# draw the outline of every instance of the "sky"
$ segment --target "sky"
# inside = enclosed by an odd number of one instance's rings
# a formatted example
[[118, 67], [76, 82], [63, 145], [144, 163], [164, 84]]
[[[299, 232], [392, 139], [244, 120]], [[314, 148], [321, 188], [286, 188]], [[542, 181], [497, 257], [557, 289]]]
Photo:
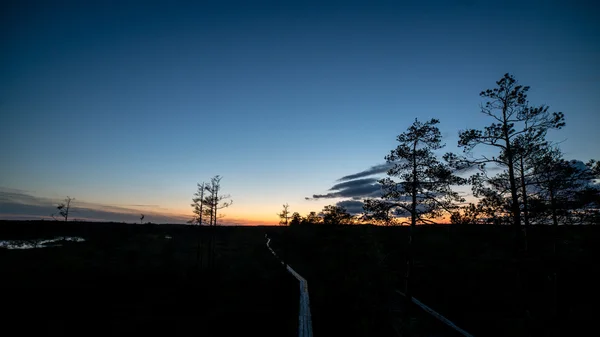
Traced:
[[48, 217], [61, 199], [74, 196], [80, 219], [139, 221], [139, 213], [145, 213], [147, 222], [183, 222], [191, 217], [190, 201], [198, 183], [221, 174], [223, 192], [230, 194], [234, 204], [224, 211], [226, 224], [277, 224], [282, 203], [303, 214], [337, 202], [356, 207], [336, 186], [347, 176], [372, 180], [383, 174], [384, 156], [395, 147], [395, 137], [415, 121], [438, 117], [447, 151], [457, 151], [458, 130], [485, 126], [491, 122], [479, 112], [479, 92], [492, 87], [507, 71], [530, 88], [529, 99], [533, 105], [548, 104], [551, 111], [565, 112], [567, 126], [548, 135], [559, 142], [568, 159], [599, 159], [600, 91], [600, 7], [592, 1], [197, 1], [19, 1], [2, 1], [0, 15], [0, 220]]

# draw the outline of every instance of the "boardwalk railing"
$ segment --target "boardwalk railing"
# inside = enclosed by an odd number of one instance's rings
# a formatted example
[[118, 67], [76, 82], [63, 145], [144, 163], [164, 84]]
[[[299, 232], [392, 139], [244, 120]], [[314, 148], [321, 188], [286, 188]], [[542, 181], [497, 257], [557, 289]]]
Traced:
[[299, 317], [298, 336], [301, 337], [313, 337], [312, 328], [312, 322], [309, 303], [309, 295], [308, 290], [307, 281], [293, 269], [282, 261], [275, 252], [270, 246], [271, 239], [265, 234], [265, 238], [267, 238], [266, 246], [282, 265], [286, 266], [287, 271], [295, 277], [299, 281], [300, 291]]
[[[443, 316], [424, 304], [420, 301], [413, 297], [411, 299], [413, 303], [414, 303], [425, 311], [433, 316], [450, 327], [463, 336], [468, 337], [474, 337], [474, 336], [462, 329], [457, 326], [452, 322]], [[396, 290], [397, 293], [405, 297], [407, 296], [403, 292]]]

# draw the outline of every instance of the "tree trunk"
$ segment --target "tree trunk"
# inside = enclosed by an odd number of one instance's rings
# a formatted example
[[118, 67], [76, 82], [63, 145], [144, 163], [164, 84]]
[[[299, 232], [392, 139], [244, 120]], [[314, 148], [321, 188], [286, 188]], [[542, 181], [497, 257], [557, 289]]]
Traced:
[[505, 143], [508, 165], [510, 189], [512, 202], [511, 205], [511, 212], [513, 216], [513, 221], [515, 240], [515, 256], [517, 259], [520, 254], [520, 249], [519, 245], [521, 229], [520, 207], [519, 206], [517, 188], [515, 178], [513, 153], [510, 141], [510, 137], [508, 127], [508, 122], [506, 114], [508, 106], [506, 102], [503, 102], [503, 136]]
[[217, 215], [218, 208], [219, 198], [218, 200], [219, 185], [217, 182], [214, 186], [213, 212], [214, 216], [213, 217], [213, 224], [212, 228], [211, 243], [210, 250], [211, 248], [211, 261], [210, 259], [211, 268], [215, 268], [215, 259], [216, 251], [215, 253], [216, 243], [216, 232], [217, 221], [218, 213]]
[[[555, 229], [556, 230], [558, 226], [558, 222], [556, 210], [557, 206], [556, 199], [554, 193], [553, 188], [549, 188], [550, 199], [551, 203], [551, 209], [552, 215], [553, 225]], [[555, 235], [554, 240], [555, 238], [554, 245], [554, 253], [556, 253], [556, 241], [557, 237]]]
[[555, 195], [552, 187], [550, 187], [549, 190], [551, 204], [551, 208], [553, 224], [553, 275], [552, 279], [553, 283], [553, 293], [552, 295], [554, 299], [554, 313], [556, 318], [560, 318], [560, 309], [558, 289], [558, 271], [559, 267], [558, 250], [558, 221], [556, 211], [557, 204]]
[[523, 198], [523, 211], [524, 223], [525, 227], [523, 232], [524, 236], [524, 249], [526, 253], [528, 250], [528, 239], [527, 235], [528, 235], [529, 224], [528, 203], [527, 190], [526, 186], [525, 173], [524, 161], [521, 155], [520, 162], [520, 170], [521, 186]]
[[518, 196], [518, 190], [516, 182], [514, 164], [514, 154], [512, 149], [507, 117], [506, 115], [508, 106], [506, 101], [503, 101], [503, 136], [505, 143], [509, 177], [511, 197], [512, 201], [511, 206], [511, 212], [513, 216], [514, 242], [513, 252], [514, 264], [516, 271], [516, 286], [518, 290], [515, 294], [514, 300], [516, 304], [520, 304], [525, 320], [528, 321], [527, 316], [528, 312], [523, 302], [526, 294], [523, 283], [522, 274], [523, 265], [522, 267], [521, 238], [521, 223], [520, 210]]
[[409, 238], [407, 250], [408, 251], [407, 258], [407, 267], [405, 283], [405, 289], [407, 301], [407, 312], [410, 318], [412, 303], [412, 280], [413, 276], [412, 275], [414, 264], [414, 251], [413, 253], [414, 238], [417, 216], [417, 187], [418, 183], [417, 178], [417, 170], [416, 151], [417, 141], [413, 145], [413, 176], [411, 196], [412, 197], [411, 214], [411, 221], [409, 233]]
[[512, 203], [511, 206], [511, 211], [513, 214], [513, 222], [514, 230], [517, 235], [517, 240], [520, 236], [519, 234], [521, 231], [520, 227], [521, 225], [520, 209], [518, 199], [518, 194], [516, 185], [514, 169], [514, 165], [512, 157], [512, 154], [510, 154], [509, 149], [508, 162], [510, 187]]
[[65, 217], [65, 222], [69, 221], [68, 220], [69, 213], [70, 203], [71, 199], [69, 198], [68, 197], [67, 202]]
[[203, 257], [202, 250], [202, 233], [201, 235], [202, 230], [201, 229], [203, 217], [203, 213], [204, 209], [203, 210], [204, 198], [204, 183], [202, 183], [201, 187], [201, 191], [199, 196], [200, 200], [200, 206], [199, 211], [197, 240], [197, 244], [196, 265], [197, 269], [201, 269], [202, 267], [202, 261]]
[[212, 184], [211, 187], [210, 201], [209, 205], [210, 209], [209, 230], [209, 233], [207, 247], [207, 268], [210, 269], [212, 268], [212, 248], [211, 250], [213, 239], [214, 241], [214, 234], [212, 229], [215, 215], [214, 206], [214, 184]]

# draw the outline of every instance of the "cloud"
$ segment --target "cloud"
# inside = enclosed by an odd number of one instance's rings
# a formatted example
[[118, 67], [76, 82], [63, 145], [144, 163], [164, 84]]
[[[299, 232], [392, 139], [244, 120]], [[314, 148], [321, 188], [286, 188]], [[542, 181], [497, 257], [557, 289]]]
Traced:
[[365, 179], [360, 179], [343, 182], [335, 185], [328, 190], [332, 191], [346, 189], [351, 188], [355, 188], [360, 186], [369, 185], [377, 183], [378, 179], [372, 178], [363, 178]]
[[[0, 218], [7, 219], [32, 219], [51, 218], [50, 215], [57, 212], [56, 205], [63, 200], [55, 200], [48, 198], [34, 196], [25, 191], [5, 188], [0, 187]], [[140, 210], [124, 207], [89, 203], [75, 199], [73, 202], [70, 214], [70, 219], [90, 220], [94, 221], [139, 222]], [[161, 213], [145, 210], [145, 221], [150, 221], [156, 223], [184, 223], [189, 220], [189, 216], [177, 214]]]
[[[391, 163], [376, 165], [366, 170], [353, 174], [345, 176], [337, 180], [338, 183], [328, 189], [329, 193], [312, 195], [312, 198], [307, 197], [306, 200], [317, 199], [325, 199], [342, 198], [346, 199], [336, 203], [337, 206], [343, 207], [351, 214], [359, 214], [363, 213], [363, 200], [371, 198], [380, 198], [383, 192], [382, 187], [377, 178], [365, 178], [368, 176], [386, 172], [395, 164]], [[408, 201], [410, 197], [404, 196], [398, 201]]]
[[[324, 194], [316, 194], [312, 196], [313, 199], [334, 198], [351, 198], [355, 200], [359, 200], [363, 198], [371, 197], [381, 195], [381, 186], [379, 183], [363, 182], [358, 182], [355, 184], [347, 184], [343, 187], [337, 188], [332, 192]], [[329, 190], [333, 190], [333, 188]]]
[[44, 206], [42, 205], [47, 205], [49, 201], [44, 198], [38, 198], [31, 195], [26, 191], [22, 190], [0, 187], [0, 205], [4, 203], [12, 202], [22, 204]]
[[[69, 219], [84, 221], [95, 221], [139, 223], [141, 212], [145, 215], [144, 222], [180, 224], [185, 223], [190, 219], [192, 215], [173, 214], [159, 205], [150, 205], [142, 204], [122, 206], [90, 203], [76, 199], [74, 199]], [[57, 212], [56, 206], [61, 200], [35, 196], [26, 191], [0, 187], [0, 219], [11, 220], [36, 220], [40, 219], [53, 220], [51, 215]], [[219, 220], [219, 225], [270, 225], [271, 223], [262, 221], [233, 218], [235, 219], [224, 218]]]
[[382, 190], [377, 178], [365, 178], [373, 175], [387, 172], [394, 164], [392, 163], [385, 163], [370, 167], [369, 169], [353, 174], [347, 175], [337, 180], [338, 183], [328, 189], [329, 193], [321, 194], [315, 194], [311, 197], [306, 197], [305, 200], [318, 199], [341, 198], [349, 198], [354, 201], [358, 201], [366, 198], [381, 197]]
[[385, 164], [381, 164], [373, 166], [366, 170], [353, 174], [348, 175], [341, 178], [336, 181], [347, 181], [365, 177], [371, 176], [376, 174], [385, 173], [391, 168], [394, 166], [394, 163], [383, 163]]
[[364, 203], [362, 201], [354, 200], [344, 200], [336, 203], [337, 206], [345, 208], [347, 212], [353, 215], [359, 214], [363, 213], [363, 207]]

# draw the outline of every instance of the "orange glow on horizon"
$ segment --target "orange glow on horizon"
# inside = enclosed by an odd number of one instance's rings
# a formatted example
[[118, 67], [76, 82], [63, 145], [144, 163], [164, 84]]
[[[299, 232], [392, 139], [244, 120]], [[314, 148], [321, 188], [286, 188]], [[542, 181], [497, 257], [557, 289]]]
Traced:
[[[274, 207], [266, 207], [254, 208], [249, 208], [237, 209], [232, 208], [223, 210], [224, 217], [219, 219], [219, 223], [226, 225], [246, 225], [250, 226], [267, 225], [279, 225], [279, 219], [277, 216], [277, 209], [273, 211]], [[171, 212], [166, 212], [162, 210], [155, 210], [154, 213], [170, 216], [183, 219], [186, 221], [193, 218], [193, 214], [190, 208], [187, 208], [182, 210], [168, 210]], [[450, 224], [450, 216], [447, 214], [442, 217], [434, 219], [429, 219], [438, 224]], [[410, 218], [403, 218], [401, 222], [405, 222], [405, 224], [410, 224]], [[298, 211], [302, 216], [306, 216], [309, 212]], [[318, 213], [322, 209], [315, 206], [314, 211]], [[291, 210], [290, 217], [294, 210]], [[267, 212], [263, 210], [267, 208]]]

